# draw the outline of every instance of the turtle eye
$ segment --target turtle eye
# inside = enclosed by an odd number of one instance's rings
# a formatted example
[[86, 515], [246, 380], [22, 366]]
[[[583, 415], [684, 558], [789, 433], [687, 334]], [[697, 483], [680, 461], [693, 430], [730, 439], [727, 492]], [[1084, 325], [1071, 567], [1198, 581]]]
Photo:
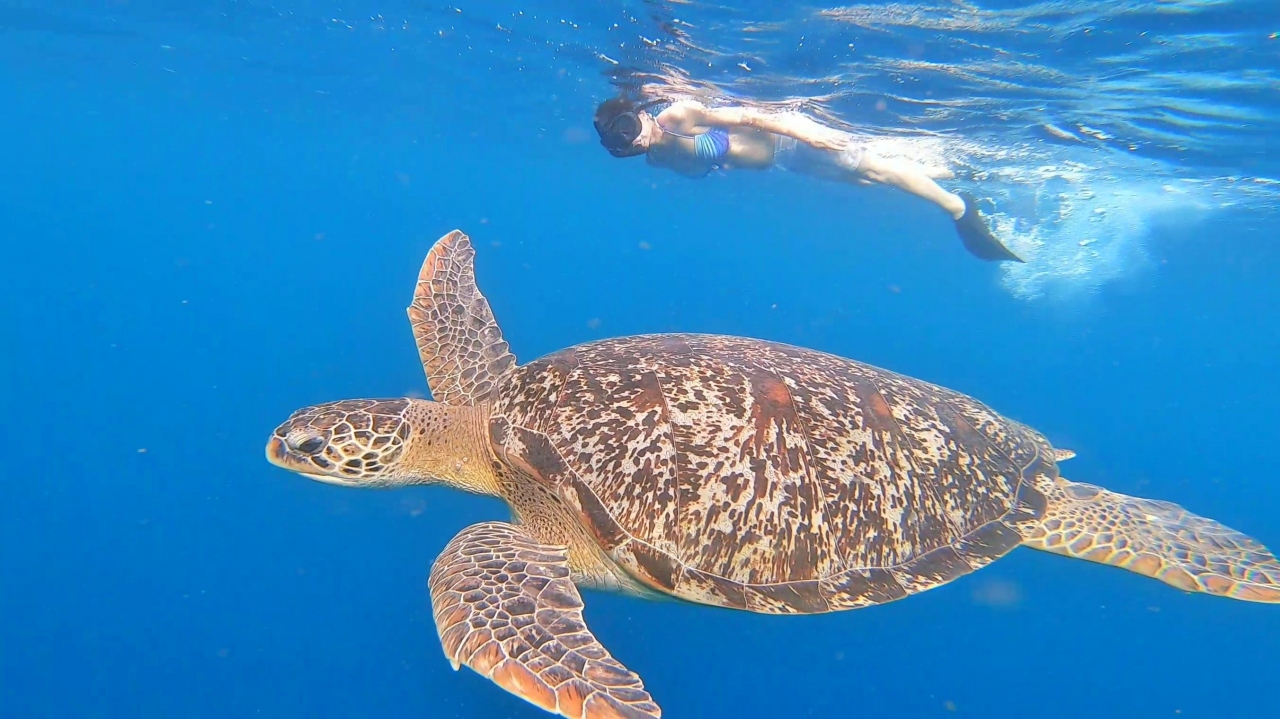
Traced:
[[325, 440], [322, 436], [313, 434], [294, 444], [294, 448], [298, 451], [305, 454], [310, 455], [318, 453], [325, 446]]

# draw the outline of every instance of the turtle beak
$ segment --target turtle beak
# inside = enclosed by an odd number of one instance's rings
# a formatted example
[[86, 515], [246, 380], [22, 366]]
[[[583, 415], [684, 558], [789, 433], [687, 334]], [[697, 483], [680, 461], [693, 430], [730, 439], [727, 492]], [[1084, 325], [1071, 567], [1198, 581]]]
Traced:
[[286, 445], [280, 437], [272, 436], [268, 442], [266, 448], [266, 456], [269, 462], [278, 466], [285, 466], [287, 454]]
[[338, 486], [351, 487], [362, 486], [358, 483], [346, 478], [314, 473], [316, 468], [309, 463], [298, 459], [294, 454], [290, 452], [284, 440], [278, 436], [272, 436], [268, 441], [265, 450], [267, 460], [273, 465], [315, 481]]
[[281, 436], [272, 436], [267, 443], [265, 451], [266, 459], [273, 465], [292, 472], [311, 476], [309, 472], [314, 472], [316, 468], [309, 463], [301, 460], [290, 450]]
[[325, 484], [336, 486], [352, 488], [361, 488], [366, 486], [345, 478], [319, 474], [303, 472], [299, 472], [300, 475], [308, 479]]

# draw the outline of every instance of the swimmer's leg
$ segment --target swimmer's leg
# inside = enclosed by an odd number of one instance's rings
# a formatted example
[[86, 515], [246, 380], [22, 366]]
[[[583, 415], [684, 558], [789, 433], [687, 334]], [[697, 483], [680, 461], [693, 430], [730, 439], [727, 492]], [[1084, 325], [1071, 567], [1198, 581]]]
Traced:
[[923, 166], [908, 161], [881, 157], [869, 152], [862, 151], [860, 159], [856, 154], [846, 151], [847, 162], [856, 161], [856, 165], [850, 168], [870, 182], [892, 186], [929, 201], [940, 207], [952, 217], [963, 244], [970, 253], [983, 260], [1024, 262], [993, 235], [984, 218], [980, 215], [972, 196], [967, 193], [952, 193], [945, 190], [933, 180]]

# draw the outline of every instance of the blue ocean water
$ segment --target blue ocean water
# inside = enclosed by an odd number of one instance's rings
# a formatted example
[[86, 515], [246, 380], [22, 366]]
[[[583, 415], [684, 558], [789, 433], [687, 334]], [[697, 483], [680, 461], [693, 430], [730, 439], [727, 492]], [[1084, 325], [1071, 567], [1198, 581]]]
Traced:
[[[262, 449], [270, 430], [298, 406], [340, 398], [427, 393], [405, 313], [420, 262], [436, 238], [459, 227], [478, 245], [477, 278], [521, 361], [586, 340], [648, 331], [704, 331], [769, 338], [844, 355], [964, 391], [1079, 453], [1063, 473], [1125, 493], [1170, 500], [1280, 547], [1280, 486], [1274, 481], [1280, 253], [1276, 243], [1278, 13], [1273, 3], [1216, 1], [946, 5], [797, 6], [542, 2], [451, 7], [400, 2], [16, 2], [0, 5], [0, 137], [5, 138], [0, 213], [7, 274], [0, 359], [6, 445], [0, 530], [0, 717], [538, 717], [544, 714], [442, 658], [424, 586], [432, 558], [463, 525], [507, 516], [500, 502], [431, 488], [363, 492], [310, 482], [267, 465]], [[1280, 608], [1183, 593], [1135, 574], [1021, 549], [983, 571], [903, 602], [827, 616], [779, 618], [586, 592], [588, 622], [613, 654], [642, 676], [667, 717], [1267, 717], [1277, 713], [1271, 679], [1280, 669]], [[728, 173], [695, 181], [606, 155], [595, 142], [589, 116], [621, 70], [677, 90], [796, 103], [845, 126], [896, 139], [926, 162], [941, 155], [970, 170], [951, 183], [991, 199], [1026, 267], [993, 267], [964, 254], [946, 217], [897, 192], [827, 185], [779, 173]]]

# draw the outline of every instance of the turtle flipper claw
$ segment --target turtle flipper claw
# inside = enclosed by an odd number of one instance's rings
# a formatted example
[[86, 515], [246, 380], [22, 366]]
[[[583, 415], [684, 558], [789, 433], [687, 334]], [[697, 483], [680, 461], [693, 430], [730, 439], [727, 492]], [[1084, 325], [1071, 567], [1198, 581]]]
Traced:
[[1011, 261], [1021, 263], [1025, 261], [1014, 253], [996, 238], [977, 209], [976, 202], [973, 196], [967, 192], [961, 192], [957, 195], [964, 201], [965, 213], [955, 221], [955, 226], [964, 246], [969, 253], [980, 259], [990, 261]]

